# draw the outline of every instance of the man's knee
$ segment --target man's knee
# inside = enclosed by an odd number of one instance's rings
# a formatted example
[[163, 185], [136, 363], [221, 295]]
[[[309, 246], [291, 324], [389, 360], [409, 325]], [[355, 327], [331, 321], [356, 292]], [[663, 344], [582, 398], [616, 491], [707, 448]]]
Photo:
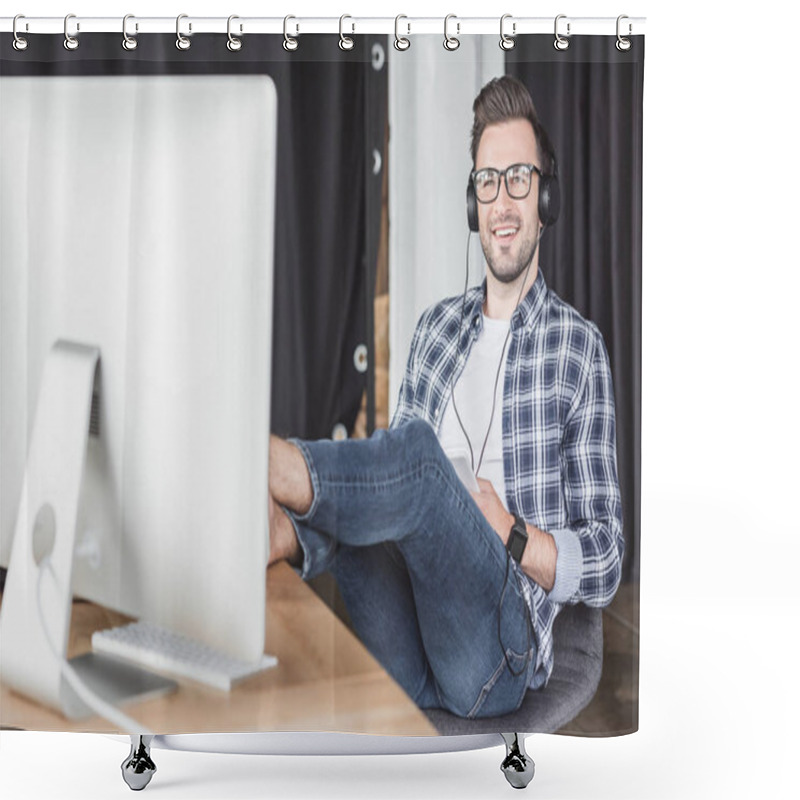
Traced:
[[399, 444], [405, 457], [414, 461], [422, 461], [433, 458], [437, 458], [440, 451], [440, 446], [435, 431], [429, 423], [422, 419], [414, 419], [405, 423], [396, 429]]

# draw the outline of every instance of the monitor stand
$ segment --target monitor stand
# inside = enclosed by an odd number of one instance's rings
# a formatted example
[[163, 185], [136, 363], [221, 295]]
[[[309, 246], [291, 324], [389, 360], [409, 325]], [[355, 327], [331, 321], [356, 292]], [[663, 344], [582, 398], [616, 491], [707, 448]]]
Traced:
[[[78, 508], [85, 463], [94, 388], [98, 379], [99, 348], [58, 340], [45, 360], [0, 615], [0, 671], [7, 686], [73, 719], [85, 718], [93, 713], [62, 676], [62, 661], [66, 659], [72, 603], [71, 583]], [[107, 657], [89, 653], [69, 662], [86, 684], [103, 699], [116, 705], [133, 699], [148, 698], [174, 690], [176, 683]]]

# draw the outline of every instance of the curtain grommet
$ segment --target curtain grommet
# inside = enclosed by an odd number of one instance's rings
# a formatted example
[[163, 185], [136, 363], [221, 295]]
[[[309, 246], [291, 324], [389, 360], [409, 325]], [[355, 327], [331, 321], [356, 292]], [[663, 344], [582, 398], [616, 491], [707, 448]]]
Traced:
[[[64, 19], [64, 40], [63, 45], [66, 50], [73, 51], [77, 49], [79, 45], [79, 41], [77, 37], [69, 34], [69, 20], [77, 18], [75, 14], [67, 14]], [[76, 23], [76, 34], [80, 29], [79, 23]]]
[[[626, 15], [621, 15], [617, 18], [616, 29], [617, 40], [615, 45], [619, 52], [626, 52], [630, 50], [632, 45], [630, 39], [621, 35], [621, 21], [630, 18]], [[628, 26], [628, 36], [630, 36], [632, 32], [632, 27], [629, 21]]]
[[[122, 28], [123, 39], [122, 40], [122, 46], [125, 50], [130, 51], [135, 50], [139, 44], [135, 35], [131, 36], [127, 31], [127, 24], [129, 19], [135, 19], [134, 15], [128, 14], [123, 17]], [[135, 29], [138, 33], [138, 22], [135, 25]]]
[[353, 357], [354, 368], [360, 373], [366, 373], [369, 365], [369, 355], [367, 346], [364, 344], [359, 344], [355, 349]]
[[[188, 50], [191, 45], [191, 40], [182, 34], [180, 27], [182, 19], [188, 18], [188, 14], [179, 14], [176, 20], [176, 47], [182, 51]], [[191, 34], [191, 22], [189, 25], [189, 31]]]
[[512, 21], [512, 35], [508, 36], [504, 30], [505, 19], [513, 18], [511, 14], [504, 14], [500, 20], [500, 40], [499, 45], [502, 50], [507, 51], [514, 49], [516, 42], [515, 43], [516, 29], [516, 23]]
[[451, 52], [457, 50], [460, 46], [460, 41], [457, 37], [460, 32], [460, 22], [456, 21], [456, 36], [450, 36], [448, 32], [449, 19], [457, 19], [456, 14], [449, 14], [445, 17], [444, 24], [444, 38], [443, 45], [445, 49]]
[[[233, 36], [231, 29], [232, 21], [240, 18], [236, 15], [232, 15], [228, 17], [227, 26], [227, 32], [228, 40], [226, 44], [227, 48], [230, 52], [237, 52], [241, 50], [243, 43], [241, 38]], [[240, 25], [240, 33], [242, 29]]]
[[[562, 19], [567, 19], [567, 15], [560, 14], [555, 17], [554, 28], [554, 48], [559, 51], [564, 51], [568, 49], [570, 45], [569, 39], [561, 35], [559, 32], [559, 21]], [[571, 36], [571, 25], [568, 20], [566, 28], [567, 37]]]
[[[13, 33], [13, 48], [18, 51], [23, 51], [27, 49], [29, 43], [25, 38], [20, 36], [18, 30], [18, 20], [25, 19], [25, 15], [18, 14], [13, 19], [12, 31]], [[27, 28], [27, 22], [26, 24], [26, 30]]]
[[377, 41], [373, 43], [371, 50], [371, 63], [374, 70], [380, 72], [383, 68], [385, 64], [386, 58], [385, 52], [383, 46]]
[[[288, 24], [289, 20], [294, 20], [297, 18], [291, 15], [287, 15], [284, 19], [284, 24], [283, 29], [284, 37], [283, 48], [287, 51], [292, 52], [298, 49], [298, 39], [288, 35]], [[299, 32], [299, 25], [296, 25], [296, 36]]]
[[[355, 44], [354, 39], [349, 36], [345, 36], [343, 30], [343, 24], [345, 19], [353, 19], [349, 14], [345, 14], [340, 17], [339, 24], [339, 40], [338, 45], [341, 50], [345, 51], [349, 51], [353, 50]], [[355, 33], [355, 24], [352, 24], [352, 29], [351, 33]]]
[[[410, 39], [399, 36], [399, 23], [400, 19], [407, 19], [406, 15], [402, 14], [395, 17], [395, 37], [394, 46], [396, 50], [403, 52], [409, 49], [410, 45]], [[411, 34], [410, 27], [410, 23], [406, 23], [407, 27], [407, 36]]]

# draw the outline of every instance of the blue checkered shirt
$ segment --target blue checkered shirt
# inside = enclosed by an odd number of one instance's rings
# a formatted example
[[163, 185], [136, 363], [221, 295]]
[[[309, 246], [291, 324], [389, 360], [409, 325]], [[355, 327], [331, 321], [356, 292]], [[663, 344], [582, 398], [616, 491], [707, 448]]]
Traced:
[[[540, 269], [536, 281], [511, 318], [502, 410], [503, 458], [507, 509], [554, 537], [558, 550], [555, 585], [549, 593], [523, 573], [514, 562], [532, 617], [537, 646], [537, 660], [531, 688], [544, 687], [553, 668], [552, 624], [564, 604], [582, 603], [601, 607], [610, 603], [619, 584], [624, 546], [617, 468], [613, 388], [607, 352], [599, 329], [548, 289]], [[426, 419], [437, 432], [450, 394], [450, 379], [457, 381], [482, 326], [482, 307], [485, 296], [485, 284], [468, 291], [462, 324], [462, 296], [445, 300], [425, 310], [416, 327], [392, 427], [414, 418]]]

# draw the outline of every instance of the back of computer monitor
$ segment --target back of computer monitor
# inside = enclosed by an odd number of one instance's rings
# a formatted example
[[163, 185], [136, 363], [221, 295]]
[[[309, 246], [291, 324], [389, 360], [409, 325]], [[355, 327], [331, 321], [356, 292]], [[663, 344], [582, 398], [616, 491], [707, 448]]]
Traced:
[[57, 339], [100, 349], [94, 429], [89, 436], [76, 533], [73, 592], [103, 605], [168, 626], [250, 661], [263, 652], [268, 525], [268, 451], [272, 331], [272, 286], [277, 102], [273, 83], [262, 76], [0, 78], [0, 527], [0, 564], [8, 566], [43, 367]]

